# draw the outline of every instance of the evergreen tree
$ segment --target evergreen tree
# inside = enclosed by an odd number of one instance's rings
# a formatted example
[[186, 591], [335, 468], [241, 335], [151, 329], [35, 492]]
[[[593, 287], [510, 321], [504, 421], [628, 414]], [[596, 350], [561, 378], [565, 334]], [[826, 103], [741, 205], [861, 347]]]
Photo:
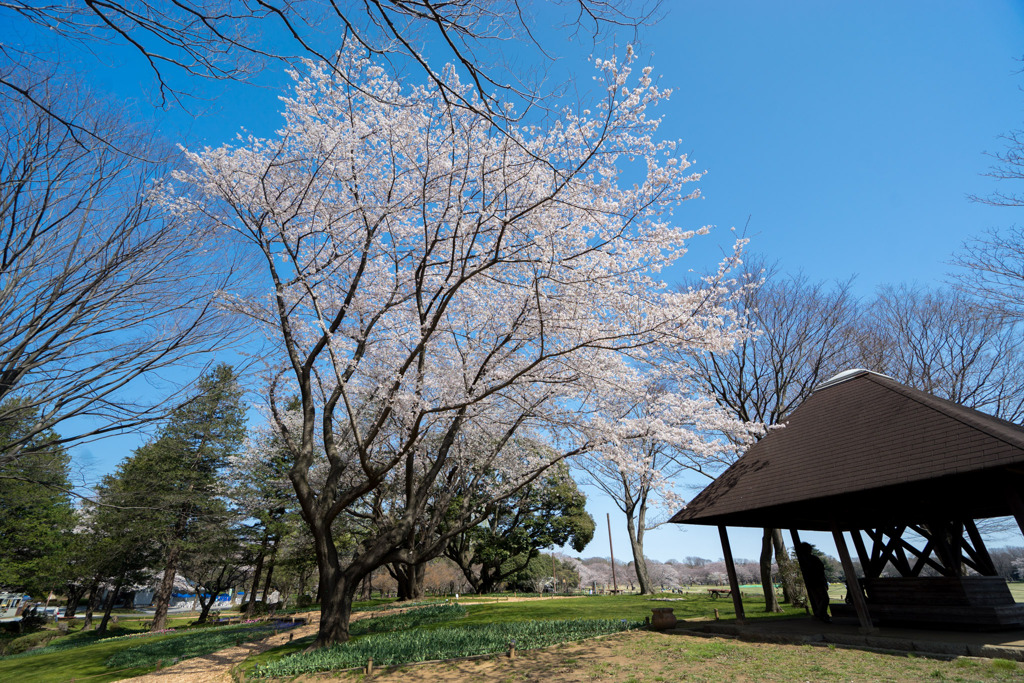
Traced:
[[[269, 593], [282, 544], [287, 537], [297, 532], [302, 525], [298, 512], [298, 504], [288, 473], [290, 467], [288, 451], [278, 434], [269, 430], [255, 433], [250, 439], [249, 446], [243, 454], [231, 458], [232, 499], [241, 517], [246, 519], [245, 535], [248, 539], [248, 555], [254, 568], [251, 585], [247, 594], [246, 616], [251, 616], [255, 608], [256, 598], [262, 581], [264, 596]], [[300, 406], [294, 398], [286, 408], [287, 414], [293, 414]]]
[[106, 630], [112, 608], [121, 590], [127, 585], [144, 580], [146, 570], [161, 559], [160, 548], [155, 536], [166, 516], [164, 511], [152, 507], [146, 492], [156, 486], [157, 480], [151, 474], [145, 475], [136, 451], [136, 455], [121, 462], [114, 474], [105, 476], [97, 488], [95, 501], [84, 510], [85, 530], [75, 536], [77, 566], [88, 593], [86, 620], [87, 627], [92, 622], [92, 611], [101, 590], [106, 589], [102, 620], [97, 630], [101, 632]]
[[[60, 437], [50, 430], [31, 436], [29, 452], [5, 467], [0, 475], [0, 587], [27, 592], [35, 596], [44, 596], [52, 590], [63, 587], [64, 556], [68, 553], [75, 517], [69, 494], [69, 455], [59, 444]], [[17, 401], [7, 401], [0, 412], [17, 418], [0, 422], [0, 445], [22, 440], [37, 421], [36, 411], [29, 409], [18, 410]]]
[[119, 468], [120, 483], [124, 488], [126, 507], [136, 508], [138, 524], [145, 528], [157, 547], [163, 574], [154, 602], [156, 608], [152, 628], [159, 631], [166, 626], [166, 617], [178, 568], [186, 557], [203, 551], [203, 544], [218, 535], [208, 533], [208, 526], [230, 525], [230, 514], [224, 499], [226, 487], [222, 485], [220, 475], [241, 445], [244, 435], [244, 408], [236, 374], [230, 366], [221, 363], [200, 381], [198, 394], [175, 410], [167, 423], [154, 440], [137, 449], [134, 455]]
[[[522, 573], [539, 554], [541, 548], [569, 543], [578, 552], [582, 551], [594, 536], [595, 522], [585, 509], [586, 497], [578, 488], [564, 463], [551, 468], [548, 474], [496, 506], [485, 524], [472, 528], [454, 537], [445, 554], [456, 562], [478, 594], [493, 592], [500, 583]], [[547, 572], [550, 577], [550, 561]]]

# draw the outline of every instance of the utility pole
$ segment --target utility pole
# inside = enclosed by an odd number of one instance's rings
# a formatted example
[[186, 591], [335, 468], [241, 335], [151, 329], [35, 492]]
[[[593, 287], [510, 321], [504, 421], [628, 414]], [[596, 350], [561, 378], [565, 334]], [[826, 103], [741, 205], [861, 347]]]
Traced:
[[617, 594], [617, 582], [616, 578], [614, 554], [612, 542], [610, 519], [610, 513], [606, 513], [606, 515], [608, 526], [609, 544], [611, 556], [611, 561], [613, 584], [613, 594]]

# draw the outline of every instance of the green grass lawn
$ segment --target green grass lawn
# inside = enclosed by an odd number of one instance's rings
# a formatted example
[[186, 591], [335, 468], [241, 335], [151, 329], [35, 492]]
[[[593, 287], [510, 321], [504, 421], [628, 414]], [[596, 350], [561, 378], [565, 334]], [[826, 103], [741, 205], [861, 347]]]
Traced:
[[[103, 683], [140, 675], [155, 670], [155, 666], [137, 667], [115, 672], [105, 666], [106, 659], [124, 650], [139, 646], [143, 643], [155, 643], [179, 636], [180, 632], [176, 634], [158, 635], [144, 638], [108, 639], [91, 642], [70, 650], [66, 649], [9, 658], [0, 658], [0, 681], [16, 681], [20, 683], [63, 683], [73, 678], [80, 679], [88, 677], [89, 683]], [[142, 623], [152, 619], [151, 615], [114, 612], [118, 620], [111, 630], [115, 635], [143, 632]], [[169, 628], [182, 629], [196, 620], [197, 614], [174, 615], [168, 619]], [[51, 640], [50, 645], [69, 646], [82, 637], [74, 627], [71, 634]], [[360, 610], [376, 608], [393, 601], [385, 600], [373, 600], [354, 604], [354, 608]], [[222, 612], [221, 617], [238, 616], [237, 612]]]
[[[732, 598], [712, 598], [705, 593], [663, 594], [652, 596], [629, 595], [611, 596], [584, 596], [568, 599], [544, 599], [532, 601], [467, 604], [470, 615], [459, 623], [469, 624], [540, 619], [566, 619], [589, 618], [642, 620], [652, 616], [652, 608], [672, 608], [676, 617], [681, 620], [696, 619], [713, 619], [716, 608], [721, 619], [735, 618]], [[783, 614], [764, 613], [764, 600], [760, 593], [743, 592], [743, 604], [747, 618], [767, 618], [805, 613], [803, 609], [798, 609], [785, 604]], [[651, 598], [670, 598], [669, 602]]]
[[[90, 683], [102, 683], [140, 675], [152, 671], [156, 667], [137, 668], [115, 672], [105, 666], [106, 659], [116, 653], [139, 645], [141, 639], [105, 639], [76, 649], [0, 660], [0, 680], [30, 683], [55, 683], [84, 678], [88, 676]], [[175, 634], [152, 636], [152, 640], [161, 640], [173, 637]]]

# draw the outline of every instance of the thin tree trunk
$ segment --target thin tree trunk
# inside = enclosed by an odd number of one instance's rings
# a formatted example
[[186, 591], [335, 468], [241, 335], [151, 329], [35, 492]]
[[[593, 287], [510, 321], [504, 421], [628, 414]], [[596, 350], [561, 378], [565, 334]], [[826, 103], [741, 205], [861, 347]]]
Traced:
[[634, 561], [635, 572], [641, 595], [648, 595], [653, 592], [651, 586], [647, 567], [643, 552], [643, 543], [646, 506], [645, 498], [640, 504], [638, 517], [634, 519], [634, 506], [627, 506], [626, 512], [628, 533]]
[[791, 605], [806, 598], [801, 584], [799, 568], [795, 560], [790, 557], [783, 538], [781, 530], [777, 528], [773, 530], [772, 536], [776, 560], [783, 588], [783, 600]]
[[157, 631], [166, 629], [167, 615], [173, 590], [176, 569], [180, 553], [178, 545], [173, 545], [170, 550], [164, 570], [164, 574], [156, 597], [155, 612], [151, 630]]
[[267, 564], [267, 571], [266, 578], [264, 582], [263, 593], [263, 602], [269, 611], [270, 605], [268, 597], [270, 593], [270, 589], [272, 582], [273, 574], [275, 566], [276, 555], [278, 548], [278, 537], [275, 537], [273, 546]]
[[208, 601], [204, 601], [201, 596], [197, 596], [200, 603], [201, 610], [196, 623], [199, 624], [203, 624], [207, 623], [209, 613], [212, 606], [216, 599], [216, 595], [212, 595]]
[[96, 633], [105, 633], [108, 625], [113, 606], [120, 591], [123, 585], [125, 577], [125, 573], [123, 570], [106, 602], [104, 613]]
[[91, 627], [93, 619], [94, 605], [96, 598], [96, 593], [99, 584], [99, 580], [95, 579], [89, 588], [86, 608], [86, 612], [82, 630], [86, 630]]
[[775, 592], [771, 574], [771, 565], [773, 549], [772, 528], [765, 528], [763, 532], [761, 555], [760, 556], [760, 570], [762, 586], [765, 602], [765, 612], [781, 612], [782, 610], [778, 603]]
[[256, 596], [262, 572], [263, 565], [267, 547], [269, 540], [269, 532], [265, 529], [260, 551], [258, 556], [251, 588], [244, 614], [247, 619], [251, 617], [255, 606]]

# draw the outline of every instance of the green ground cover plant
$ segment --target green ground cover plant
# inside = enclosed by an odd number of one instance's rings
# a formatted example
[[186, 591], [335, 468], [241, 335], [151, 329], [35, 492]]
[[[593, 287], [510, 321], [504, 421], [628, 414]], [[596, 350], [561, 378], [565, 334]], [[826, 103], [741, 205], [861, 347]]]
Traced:
[[102, 635], [94, 631], [82, 632], [63, 637], [55, 631], [41, 632], [31, 636], [48, 635], [49, 638], [41, 640], [37, 639], [35, 644], [46, 643], [44, 647], [39, 647], [35, 649], [28, 649], [20, 645], [29, 637], [19, 638], [8, 650], [4, 660], [16, 657], [26, 657], [67, 650], [90, 645], [107, 638], [125, 635], [125, 630], [115, 630]]
[[518, 650], [534, 649], [639, 627], [640, 621], [597, 619], [578, 619], [554, 621], [525, 621], [476, 625], [469, 628], [410, 629], [395, 633], [373, 634], [343, 644], [306, 653], [295, 654], [255, 668], [254, 675], [264, 677], [282, 677], [363, 666], [371, 659], [379, 666], [506, 652], [512, 642]]
[[350, 635], [354, 637], [374, 633], [381, 633], [409, 629], [448, 621], [466, 616], [467, 610], [464, 606], [457, 604], [437, 604], [415, 608], [408, 611], [395, 614], [385, 614], [381, 616], [353, 621], [350, 626]]

